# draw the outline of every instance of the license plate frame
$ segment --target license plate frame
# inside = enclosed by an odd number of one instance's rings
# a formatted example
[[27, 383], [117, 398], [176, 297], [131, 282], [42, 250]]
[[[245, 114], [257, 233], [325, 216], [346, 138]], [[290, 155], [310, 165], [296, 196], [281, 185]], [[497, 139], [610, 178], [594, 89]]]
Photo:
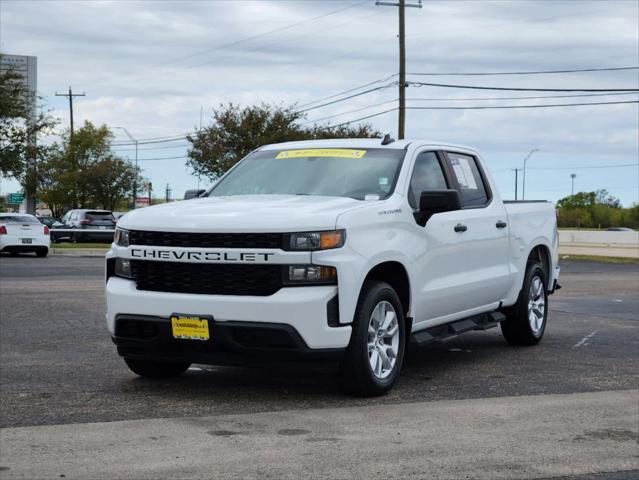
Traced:
[[209, 341], [211, 338], [211, 331], [213, 323], [213, 317], [209, 315], [181, 314], [175, 313], [170, 316], [172, 336], [175, 340], [198, 341]]
[[29, 245], [33, 243], [33, 239], [29, 238], [22, 238], [21, 241], [22, 244], [26, 244]]

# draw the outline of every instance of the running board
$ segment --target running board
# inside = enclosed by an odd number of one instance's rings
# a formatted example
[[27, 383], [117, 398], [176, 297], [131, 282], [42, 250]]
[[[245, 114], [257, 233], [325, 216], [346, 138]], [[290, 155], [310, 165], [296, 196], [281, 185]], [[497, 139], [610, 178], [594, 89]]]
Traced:
[[411, 339], [411, 343], [420, 346], [435, 342], [443, 342], [452, 339], [465, 332], [476, 330], [485, 330], [496, 327], [502, 321], [507, 318], [502, 312], [492, 312], [490, 313], [478, 315], [459, 320], [446, 324], [421, 330], [412, 334]]

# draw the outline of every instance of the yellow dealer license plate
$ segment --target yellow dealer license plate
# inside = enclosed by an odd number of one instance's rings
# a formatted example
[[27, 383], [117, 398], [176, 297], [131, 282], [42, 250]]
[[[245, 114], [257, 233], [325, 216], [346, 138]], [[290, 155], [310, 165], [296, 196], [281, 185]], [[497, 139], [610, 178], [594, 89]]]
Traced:
[[176, 314], [171, 316], [172, 331], [174, 338], [178, 339], [197, 340], [204, 341], [209, 340], [210, 336], [209, 331], [209, 319], [196, 316], [182, 315]]

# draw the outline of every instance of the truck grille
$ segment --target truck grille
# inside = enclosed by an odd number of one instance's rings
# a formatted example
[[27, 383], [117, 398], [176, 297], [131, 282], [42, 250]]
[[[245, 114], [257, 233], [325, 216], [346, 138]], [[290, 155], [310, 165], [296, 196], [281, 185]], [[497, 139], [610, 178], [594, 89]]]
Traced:
[[165, 232], [132, 230], [129, 234], [129, 241], [131, 245], [150, 246], [181, 247], [220, 248], [260, 248], [277, 249], [282, 248], [283, 242], [283, 235], [279, 233], [215, 233]]
[[245, 295], [266, 296], [274, 294], [283, 286], [282, 266], [278, 265], [205, 264], [169, 262], [141, 260], [131, 260], [132, 274], [139, 290], [179, 293], [219, 295]]

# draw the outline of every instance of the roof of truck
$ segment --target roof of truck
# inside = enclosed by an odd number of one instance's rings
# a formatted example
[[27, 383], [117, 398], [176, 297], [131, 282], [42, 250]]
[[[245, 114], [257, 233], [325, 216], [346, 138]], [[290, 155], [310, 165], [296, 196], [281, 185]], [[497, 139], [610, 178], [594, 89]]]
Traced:
[[356, 138], [352, 139], [334, 139], [312, 140], [288, 142], [266, 145], [258, 150], [274, 150], [292, 148], [312, 148], [321, 147], [325, 148], [329, 147], [334, 148], [376, 148], [403, 149], [414, 143], [421, 145], [430, 145], [443, 148], [454, 148], [472, 151], [476, 151], [474, 148], [443, 142], [428, 140], [409, 139], [401, 140], [396, 140], [386, 145], [382, 145], [382, 139], [378, 138], [365, 138], [359, 139]]

